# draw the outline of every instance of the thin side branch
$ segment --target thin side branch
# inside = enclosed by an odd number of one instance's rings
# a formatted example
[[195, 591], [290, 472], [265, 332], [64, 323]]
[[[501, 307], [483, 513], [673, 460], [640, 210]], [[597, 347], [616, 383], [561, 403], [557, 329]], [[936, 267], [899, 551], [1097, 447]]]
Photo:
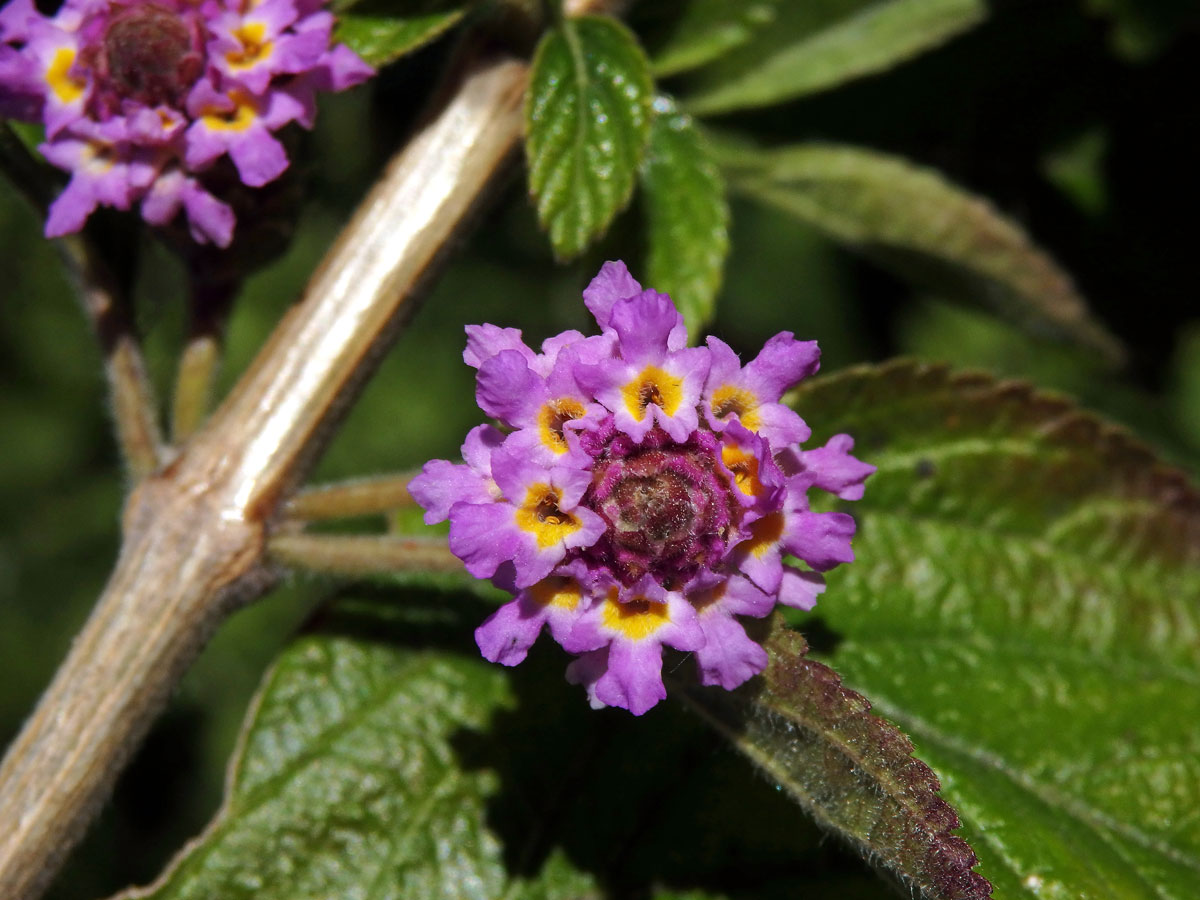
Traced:
[[522, 100], [529, 70], [523, 62], [496, 59], [475, 64], [439, 112], [391, 164], [313, 278], [304, 297], [279, 326], [230, 397], [174, 459], [136, 486], [125, 505], [123, 549], [105, 592], [49, 688], [0, 766], [0, 896], [7, 900], [35, 900], [110, 792], [114, 779], [213, 630], [230, 611], [261, 594], [272, 581], [265, 559], [267, 536], [280, 502], [308, 471], [333, 425], [377, 362], [443, 247], [460, 229], [478, 198], [511, 158], [522, 129]]
[[[157, 469], [162, 458], [163, 444], [157, 417], [157, 406], [130, 311], [128, 298], [101, 254], [83, 234], [56, 240], [56, 245], [76, 294], [98, 340], [105, 359], [105, 371], [118, 444], [127, 469], [135, 482]], [[0, 167], [39, 215], [44, 218], [54, 191], [51, 172], [45, 164], [33, 157], [7, 123], [0, 122]]]
[[464, 572], [462, 562], [451, 553], [444, 539], [403, 537], [390, 535], [363, 535], [281, 534], [272, 537], [268, 544], [268, 557], [281, 566], [309, 572], [357, 577], [371, 575], [407, 572]]
[[295, 520], [315, 521], [380, 514], [415, 505], [407, 486], [416, 473], [406, 473], [396, 475], [379, 476], [308, 488], [299, 492], [284, 504], [282, 511], [284, 517]]
[[105, 368], [118, 442], [131, 478], [135, 483], [147, 477], [158, 468], [163, 452], [163, 442], [155, 412], [156, 403], [139, 344], [131, 335], [121, 335], [114, 343], [105, 360]]
[[193, 269], [190, 273], [192, 292], [189, 299], [190, 319], [187, 339], [180, 357], [172, 403], [171, 436], [174, 443], [184, 442], [198, 429], [210, 411], [214, 384], [222, 355], [225, 328], [239, 284], [232, 281], [210, 281]]

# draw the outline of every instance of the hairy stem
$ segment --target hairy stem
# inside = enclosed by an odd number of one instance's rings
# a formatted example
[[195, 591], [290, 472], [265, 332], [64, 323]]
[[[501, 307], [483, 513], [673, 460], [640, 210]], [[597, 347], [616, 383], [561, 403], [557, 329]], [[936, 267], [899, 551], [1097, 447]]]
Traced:
[[301, 491], [287, 501], [282, 510], [284, 517], [297, 520], [314, 521], [379, 514], [414, 505], [414, 501], [408, 491], [408, 485], [415, 473], [380, 476], [312, 487]]
[[157, 469], [163, 458], [163, 441], [159, 423], [157, 402], [146, 369], [140, 341], [135, 330], [128, 296], [121, 282], [103, 259], [102, 253], [84, 236], [70, 236], [57, 242], [69, 276], [105, 357], [105, 370], [118, 444], [130, 475], [136, 483]]
[[462, 562], [450, 552], [445, 540], [384, 535], [359, 535], [281, 534], [272, 536], [268, 544], [268, 557], [274, 562], [287, 567], [317, 573], [359, 576], [392, 572], [463, 572]]
[[172, 403], [171, 433], [172, 441], [178, 443], [186, 440], [199, 428], [210, 409], [213, 387], [221, 357], [224, 331], [238, 285], [234, 282], [209, 282], [193, 271], [188, 337], [180, 357]]
[[443, 106], [387, 169], [312, 279], [302, 300], [285, 318], [227, 400], [173, 459], [132, 490], [124, 514], [125, 542], [110, 581], [65, 662], [0, 766], [0, 898], [30, 900], [38, 896], [109, 792], [117, 774], [212, 631], [229, 611], [261, 594], [273, 580], [264, 552], [276, 508], [311, 465], [336, 421], [374, 366], [412, 304], [407, 302], [482, 193], [508, 161], [520, 135], [527, 65], [509, 59], [475, 63]]
[[159, 465], [163, 448], [162, 438], [156, 413], [156, 403], [146, 370], [140, 345], [132, 335], [123, 334], [115, 339], [106, 356], [105, 367], [118, 443], [129, 474], [135, 482], [149, 476]]
[[[159, 466], [163, 449], [154, 394], [147, 375], [141, 348], [133, 323], [127, 295], [120, 280], [104, 261], [104, 256], [86, 235], [71, 235], [55, 242], [75, 292], [96, 335], [105, 359], [105, 371], [118, 444], [127, 469], [134, 482], [143, 478]], [[52, 170], [31, 155], [7, 123], [0, 122], [0, 167], [39, 215], [44, 217], [55, 191]]]

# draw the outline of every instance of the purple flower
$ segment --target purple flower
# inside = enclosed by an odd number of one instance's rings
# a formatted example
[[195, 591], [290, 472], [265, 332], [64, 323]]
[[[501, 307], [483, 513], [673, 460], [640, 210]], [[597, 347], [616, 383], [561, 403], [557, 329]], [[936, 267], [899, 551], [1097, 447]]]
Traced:
[[145, 221], [164, 226], [183, 212], [194, 240], [228, 246], [234, 231], [234, 211], [206, 187], [206, 172], [227, 154], [243, 183], [257, 188], [278, 178], [288, 166], [287, 152], [273, 133], [293, 121], [312, 128], [316, 92], [341, 90], [365, 80], [373, 71], [343, 45], [330, 46], [333, 17], [312, 0], [67, 0], [51, 18], [40, 15], [30, 0], [11, 0], [0, 12], [0, 114], [43, 123], [47, 141], [41, 148], [48, 161], [72, 174], [70, 184], [51, 207], [46, 228], [47, 237], [79, 230], [97, 205], [127, 209], [138, 202]]
[[765, 668], [767, 654], [746, 632], [741, 618], [766, 616], [779, 604], [810, 610], [825, 587], [820, 573], [852, 559], [853, 518], [841, 512], [813, 512], [806, 493], [815, 487], [847, 500], [861, 498], [865, 480], [875, 469], [849, 455], [854, 443], [846, 434], [833, 437], [823, 448], [800, 449], [811, 432], [798, 414], [779, 402], [783, 393], [818, 368], [818, 346], [778, 334], [745, 366], [724, 342], [711, 337], [706, 347], [689, 348], [682, 318], [667, 296], [641, 288], [621, 262], [607, 262], [583, 294], [602, 331], [597, 337], [569, 331], [545, 341], [539, 354], [527, 346], [516, 329], [470, 325], [464, 360], [478, 370], [478, 404], [508, 431], [480, 425], [463, 446], [465, 465], [433, 460], [409, 486], [430, 523], [450, 519], [450, 546], [472, 572], [516, 594], [476, 630], [476, 640], [485, 658], [510, 666], [521, 662], [544, 627], [576, 659], [567, 667], [567, 680], [584, 686], [593, 706], [620, 706], [640, 716], [666, 695], [661, 672], [664, 646], [693, 654], [703, 684], [733, 689]]

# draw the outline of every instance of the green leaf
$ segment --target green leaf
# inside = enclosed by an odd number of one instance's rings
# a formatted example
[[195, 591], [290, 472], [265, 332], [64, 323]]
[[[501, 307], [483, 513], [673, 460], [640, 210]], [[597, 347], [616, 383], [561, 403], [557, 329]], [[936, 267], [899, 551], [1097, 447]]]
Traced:
[[961, 825], [953, 810], [937, 795], [940, 783], [925, 764], [911, 757], [912, 744], [892, 725], [868, 713], [871, 705], [861, 696], [842, 687], [836, 672], [806, 657], [807, 644], [776, 616], [756, 639], [763, 641], [771, 659], [763, 676], [735, 693], [693, 687], [684, 695], [823, 826], [836, 832], [911, 894], [926, 900], [982, 900], [991, 896], [991, 884], [971, 870], [977, 859], [963, 840], [949, 833]]
[[981, 22], [988, 12], [984, 0], [833, 0], [821, 3], [793, 3], [780, 5], [777, 20], [708, 71], [684, 106], [692, 113], [706, 115], [774, 104], [830, 88], [859, 77], [882, 71], [940, 44]]
[[153, 888], [125, 893], [122, 897], [289, 900], [359, 896], [552, 900], [595, 896], [592, 880], [552, 855], [537, 878], [509, 878], [496, 836], [486, 826], [486, 802], [498, 787], [495, 772], [462, 768], [453, 744], [462, 734], [477, 733], [514, 701], [502, 670], [477, 658], [400, 646], [396, 641], [427, 639], [459, 621], [448, 610], [354, 600], [338, 606], [315, 632], [293, 642], [266, 678], [232, 764], [225, 805], [199, 841], [189, 846]]
[[151, 888], [126, 892], [123, 899], [320, 900], [345, 897], [480, 898], [514, 900], [593, 900], [621, 896], [718, 900], [735, 884], [738, 897], [792, 897], [796, 883], [821, 881], [845, 899], [877, 897], [878, 885], [855, 859], [832, 850], [798, 808], [766, 782], [694, 716], [668, 702], [637, 719], [620, 710], [592, 711], [579, 687], [565, 684], [565, 655], [545, 640], [514, 670], [481, 661], [470, 632], [494, 607], [464, 594], [413, 590], [365, 593], [362, 587], [321, 612], [314, 628], [283, 651], [250, 710], [219, 815]]
[[726, 0], [691, 0], [672, 24], [670, 37], [660, 46], [653, 60], [654, 73], [660, 77], [677, 74], [708, 63], [747, 41], [761, 28], [774, 20], [779, 0], [753, 0], [732, 4]]
[[386, 65], [436, 39], [459, 22], [465, 14], [464, 9], [402, 17], [346, 13], [339, 16], [334, 39], [345, 44], [370, 65], [377, 67]]
[[603, 233], [616, 213], [629, 201], [649, 136], [653, 84], [645, 57], [633, 34], [612, 18], [586, 17], [568, 20], [544, 36], [535, 55], [526, 106], [527, 149], [529, 184], [542, 225], [547, 229], [556, 255], [563, 260], [577, 255]]
[[712, 317], [729, 246], [728, 227], [729, 211], [725, 199], [725, 184], [704, 139], [688, 116], [678, 113], [669, 98], [660, 98], [655, 104], [657, 114], [651, 130], [649, 150], [642, 176], [649, 239], [648, 282], [671, 296], [684, 317], [690, 335], [698, 335]]
[[985, 200], [952, 185], [936, 173], [888, 155], [842, 145], [807, 143], [769, 152], [726, 146], [720, 155], [734, 189], [780, 209], [907, 276], [955, 299], [972, 298], [1032, 330], [1076, 342], [1101, 352], [1112, 363], [1123, 358], [1121, 346], [1092, 316], [1068, 275], [1019, 228]]
[[817, 379], [795, 394], [794, 405], [816, 429], [814, 444], [839, 431], [855, 435], [859, 455], [878, 466], [862, 501], [851, 505], [861, 528], [855, 542], [857, 561], [832, 573], [815, 615], [803, 625], [846, 681], [911, 736], [918, 756], [934, 767], [997, 896], [1017, 900], [1056, 896], [1185, 900], [1200, 882], [1200, 829], [1195, 826], [1200, 763], [1200, 491], [1126, 434], [1079, 411], [1065, 400], [981, 375], [904, 362]]

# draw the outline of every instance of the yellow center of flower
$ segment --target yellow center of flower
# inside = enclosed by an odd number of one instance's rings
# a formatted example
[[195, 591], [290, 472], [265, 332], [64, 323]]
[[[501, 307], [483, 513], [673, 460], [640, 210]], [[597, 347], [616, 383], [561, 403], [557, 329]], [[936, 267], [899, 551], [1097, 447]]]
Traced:
[[539, 431], [542, 442], [556, 454], [566, 454], [568, 447], [563, 430], [566, 422], [580, 418], [585, 414], [584, 405], [571, 398], [560, 398], [544, 405], [538, 415]]
[[757, 430], [759, 423], [759, 417], [757, 413], [758, 403], [754, 395], [743, 388], [731, 385], [726, 385], [717, 389], [713, 394], [711, 404], [714, 416], [718, 419], [724, 420], [733, 415], [737, 415], [742, 425], [753, 431]]
[[254, 67], [270, 56], [274, 43], [266, 39], [266, 24], [259, 22], [246, 22], [239, 27], [232, 33], [242, 46], [227, 53], [224, 59], [232, 70], [244, 70]]
[[577, 607], [582, 597], [582, 588], [575, 579], [557, 576], [552, 576], [539, 582], [530, 589], [530, 598], [538, 605], [544, 607], [552, 606], [570, 611]]
[[252, 98], [243, 92], [239, 91], [231, 91], [228, 96], [235, 104], [235, 109], [228, 111], [213, 110], [202, 115], [202, 120], [209, 129], [217, 131], [242, 131], [249, 127], [257, 117], [257, 109]]
[[780, 512], [774, 512], [754, 522], [750, 527], [751, 536], [743, 545], [756, 557], [761, 558], [777, 546], [782, 537], [784, 529], [784, 515]]
[[74, 49], [67, 47], [60, 47], [55, 52], [45, 73], [45, 80], [57, 99], [64, 104], [69, 104], [80, 98], [85, 90], [86, 84], [71, 77], [69, 71], [75, 60], [76, 54]]
[[541, 550], [560, 542], [581, 527], [581, 523], [572, 516], [560, 510], [561, 492], [547, 484], [537, 483], [528, 488], [524, 503], [517, 509], [516, 516], [517, 525], [524, 530], [534, 534]]
[[115, 164], [115, 155], [111, 146], [95, 142], [88, 142], [82, 149], [79, 167], [93, 176], [99, 176], [111, 170]]
[[759, 478], [759, 462], [753, 453], [736, 446], [726, 445], [722, 449], [722, 460], [733, 475], [737, 488], [747, 495], [752, 497], [761, 495], [765, 490]]
[[619, 633], [630, 640], [644, 640], [669, 623], [668, 608], [666, 602], [655, 602], [642, 597], [623, 603], [616, 600], [614, 591], [604, 602], [602, 613], [603, 624], [608, 629]]
[[683, 396], [683, 379], [675, 376], [655, 366], [646, 366], [639, 375], [621, 389], [628, 410], [635, 421], [642, 421], [650, 404], [654, 404], [668, 416], [673, 416], [681, 404]]

